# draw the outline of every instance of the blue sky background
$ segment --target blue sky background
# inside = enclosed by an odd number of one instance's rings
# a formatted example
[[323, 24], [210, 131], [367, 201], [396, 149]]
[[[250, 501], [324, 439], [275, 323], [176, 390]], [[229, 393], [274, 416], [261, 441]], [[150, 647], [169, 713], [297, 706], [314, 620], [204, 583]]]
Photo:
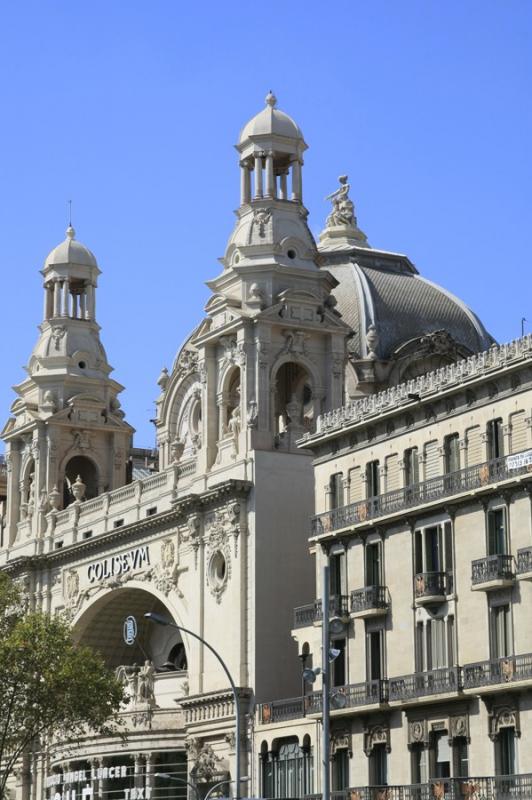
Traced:
[[204, 282], [217, 274], [238, 201], [239, 179], [235, 144], [241, 126], [261, 108], [268, 88], [275, 90], [281, 108], [297, 120], [309, 145], [304, 168], [304, 196], [313, 232], [319, 233], [328, 210], [323, 198], [336, 187], [337, 174], [348, 172], [359, 221], [374, 246], [408, 253], [422, 274], [457, 293], [476, 311], [497, 340], [509, 340], [520, 333], [521, 316], [532, 320], [530, 237], [532, 169], [532, 2], [528, 0], [337, 0], [334, 4], [309, 0], [263, 3], [91, 0], [0, 3], [0, 236], [3, 332], [0, 341], [0, 406], [4, 420], [36, 338], [43, 306], [39, 270], [48, 251], [64, 238], [70, 197], [77, 236], [95, 252], [102, 270], [97, 309], [104, 344], [118, 380], [127, 387], [121, 400], [141, 446], [154, 443], [152, 418], [160, 368], [171, 364], [178, 346], [200, 319], [208, 294]]

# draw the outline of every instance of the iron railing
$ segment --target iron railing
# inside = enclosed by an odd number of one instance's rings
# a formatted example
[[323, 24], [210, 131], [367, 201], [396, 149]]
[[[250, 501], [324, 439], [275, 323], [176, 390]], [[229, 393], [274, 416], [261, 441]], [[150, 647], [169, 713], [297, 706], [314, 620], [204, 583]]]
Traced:
[[406, 700], [443, 693], [455, 692], [460, 689], [460, 666], [444, 667], [392, 678], [389, 681], [389, 701]]
[[[485, 777], [435, 778], [426, 783], [405, 785], [367, 786], [353, 787], [340, 791], [331, 792], [332, 800], [530, 800], [532, 796], [532, 774], [496, 776]], [[306, 795], [304, 800], [321, 800], [321, 794]]]
[[496, 554], [472, 561], [472, 584], [476, 585], [498, 580], [515, 580], [515, 572], [514, 559], [513, 555], [506, 555]]
[[516, 656], [508, 656], [492, 660], [464, 665], [462, 672], [464, 688], [471, 688], [508, 683], [525, 680], [532, 680], [532, 654], [525, 654]]
[[[331, 709], [335, 710], [344, 708], [349, 709], [367, 705], [380, 704], [387, 701], [388, 692], [386, 680], [371, 680], [363, 683], [353, 684], [331, 688]], [[322, 713], [322, 696], [321, 692], [316, 692], [308, 696], [309, 701], [307, 713]]]
[[280, 721], [296, 719], [304, 716], [308, 707], [311, 695], [306, 696], [273, 701], [258, 705], [258, 719], [260, 724], [267, 724]]
[[353, 503], [315, 516], [311, 521], [312, 536], [318, 536], [391, 514], [398, 513], [410, 508], [481, 488], [490, 484], [510, 479], [532, 471], [532, 465], [520, 456], [531, 451], [523, 452], [480, 463], [449, 474], [443, 474], [416, 484]]
[[527, 573], [532, 572], [532, 546], [531, 546], [517, 550], [517, 574], [520, 575]]
[[350, 596], [351, 606], [351, 612], [354, 613], [375, 609], [379, 609], [388, 610], [390, 603], [388, 589], [384, 586], [375, 585], [368, 586], [352, 591]]
[[[323, 618], [321, 598], [314, 601], [314, 602], [294, 609], [294, 628], [306, 627], [314, 622], [322, 621]], [[349, 598], [345, 595], [331, 595], [329, 603], [329, 613], [330, 617], [339, 616], [345, 618], [349, 617]]]
[[426, 597], [445, 596], [453, 593], [453, 575], [449, 572], [426, 572], [424, 573], [419, 573], [414, 576], [414, 591], [416, 599], [421, 599]]

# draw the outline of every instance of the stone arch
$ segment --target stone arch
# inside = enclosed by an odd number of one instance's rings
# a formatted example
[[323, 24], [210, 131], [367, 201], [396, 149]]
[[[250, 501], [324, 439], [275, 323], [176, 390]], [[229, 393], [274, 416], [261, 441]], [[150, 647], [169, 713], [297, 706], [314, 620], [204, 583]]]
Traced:
[[85, 453], [73, 452], [64, 460], [61, 472], [62, 476], [63, 494], [63, 507], [65, 508], [74, 501], [75, 497], [72, 493], [72, 487], [79, 477], [85, 487], [81, 500], [89, 500], [95, 497], [99, 494], [101, 480], [99, 467], [95, 459]]
[[[144, 618], [143, 614], [149, 611], [159, 613], [179, 625], [179, 617], [174, 607], [162, 593], [137, 581], [129, 581], [127, 586], [99, 591], [88, 604], [84, 604], [72, 621], [73, 637], [77, 643], [88, 645], [99, 651], [110, 668], [143, 664], [146, 660], [150, 660], [156, 669], [168, 670], [170, 657], [177, 644], [182, 644], [188, 665], [190, 649], [186, 637], [174, 628], [159, 626]], [[134, 616], [137, 624], [137, 638], [134, 645], [127, 645], [124, 640], [123, 633], [124, 622], [127, 616]]]

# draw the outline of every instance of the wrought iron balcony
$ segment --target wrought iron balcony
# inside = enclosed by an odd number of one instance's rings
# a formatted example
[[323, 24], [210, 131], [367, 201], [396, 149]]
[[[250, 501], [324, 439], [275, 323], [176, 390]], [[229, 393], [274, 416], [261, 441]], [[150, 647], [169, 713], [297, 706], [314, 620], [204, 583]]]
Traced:
[[351, 615], [362, 618], [382, 615], [387, 613], [390, 605], [388, 589], [384, 586], [374, 585], [352, 591], [350, 596], [351, 604]]
[[[331, 797], [335, 800], [469, 800], [530, 800], [532, 796], [532, 774], [501, 776], [449, 778], [435, 778], [427, 783], [406, 785], [367, 786], [353, 787], [340, 791], [331, 792]], [[304, 798], [304, 800], [321, 800], [321, 795], [315, 794]]]
[[355, 525], [368, 522], [384, 516], [401, 513], [416, 506], [437, 502], [446, 498], [484, 488], [492, 484], [518, 477], [531, 471], [529, 460], [530, 450], [488, 461], [448, 474], [443, 474], [425, 481], [325, 512], [314, 517], [311, 523], [311, 536], [318, 536], [351, 527]]
[[472, 589], [496, 589], [513, 584], [515, 580], [515, 570], [514, 557], [511, 555], [502, 555], [498, 554], [475, 560], [472, 563]]
[[[352, 709], [358, 707], [383, 703], [387, 701], [388, 689], [386, 680], [373, 680], [362, 683], [354, 684], [331, 688], [331, 710]], [[321, 714], [322, 710], [322, 696], [321, 692], [316, 692], [308, 696], [309, 703], [307, 710], [307, 714]]]
[[433, 602], [443, 602], [448, 595], [452, 594], [453, 590], [453, 575], [449, 572], [427, 572], [416, 574], [414, 578], [414, 591], [416, 603], [420, 605]]
[[[322, 600], [317, 598], [314, 602], [294, 609], [294, 628], [299, 628], [308, 626], [316, 622], [321, 622], [323, 618], [322, 609]], [[330, 617], [338, 616], [347, 619], [349, 616], [349, 604], [347, 595], [331, 595], [329, 605], [329, 613]]]
[[390, 701], [401, 701], [414, 700], [426, 696], [456, 692], [460, 689], [460, 667], [454, 666], [435, 669], [403, 676], [390, 678], [388, 689], [388, 696]]
[[467, 689], [485, 686], [494, 686], [522, 681], [532, 680], [532, 654], [526, 654], [515, 656], [508, 656], [493, 660], [468, 664], [463, 667], [463, 688]]
[[524, 548], [517, 550], [517, 576], [523, 578], [532, 578], [532, 546]]
[[310, 701], [311, 695], [304, 697], [292, 698], [272, 701], [258, 705], [258, 720], [260, 724], [266, 724], [295, 719], [305, 716], [306, 711]]

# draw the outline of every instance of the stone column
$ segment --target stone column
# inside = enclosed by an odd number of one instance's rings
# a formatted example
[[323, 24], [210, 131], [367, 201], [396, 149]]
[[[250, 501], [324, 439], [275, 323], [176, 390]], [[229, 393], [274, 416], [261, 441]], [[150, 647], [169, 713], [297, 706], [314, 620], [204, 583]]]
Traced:
[[44, 296], [43, 315], [43, 319], [46, 320], [50, 318], [50, 290], [48, 284], [44, 286]]
[[62, 285], [62, 297], [61, 312], [61, 316], [65, 317], [69, 317], [69, 280], [65, 279]]
[[262, 174], [263, 164], [263, 153], [255, 153], [255, 198], [263, 198], [263, 178]]
[[79, 296], [79, 318], [81, 319], [85, 319], [86, 317], [86, 295], [84, 289]]
[[251, 189], [250, 170], [248, 164], [245, 162], [240, 162], [241, 176], [241, 205], [249, 203], [251, 198]]
[[266, 168], [265, 172], [266, 184], [266, 191], [265, 196], [269, 198], [274, 198], [276, 194], [275, 188], [275, 182], [273, 166], [273, 152], [269, 151], [266, 156]]
[[134, 753], [134, 787], [138, 789], [142, 787], [143, 779], [142, 773], [142, 769], [144, 757], [142, 753]]
[[86, 318], [90, 320], [94, 320], [95, 316], [94, 288], [92, 284], [88, 284], [86, 288], [87, 298], [87, 309]]
[[280, 199], [286, 200], [288, 195], [287, 188], [287, 172], [283, 172], [280, 176], [280, 193], [279, 195]]
[[292, 163], [292, 193], [291, 200], [301, 201], [302, 197], [302, 184], [301, 163], [299, 159], [295, 159]]
[[60, 316], [60, 306], [61, 302], [60, 295], [60, 284], [59, 279], [55, 279], [53, 283], [53, 316], [56, 317]]
[[149, 753], [145, 757], [145, 793], [147, 800], [149, 800], [154, 788], [154, 765], [153, 754]]
[[91, 785], [93, 793], [92, 800], [100, 800], [100, 781], [98, 777], [98, 770], [100, 765], [100, 761], [97, 757], [89, 760], [90, 767], [91, 771]]

